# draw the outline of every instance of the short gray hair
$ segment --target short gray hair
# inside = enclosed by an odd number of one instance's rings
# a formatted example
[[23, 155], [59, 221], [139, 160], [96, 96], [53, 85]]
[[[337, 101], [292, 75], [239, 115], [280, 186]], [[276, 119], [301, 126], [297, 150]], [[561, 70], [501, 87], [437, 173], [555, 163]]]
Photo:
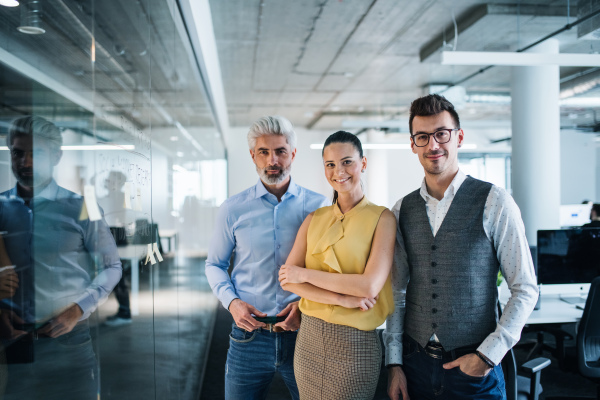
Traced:
[[42, 138], [48, 141], [53, 150], [60, 150], [63, 143], [62, 134], [57, 126], [43, 118], [38, 116], [26, 116], [15, 119], [11, 124], [6, 140], [7, 146], [11, 148], [15, 137], [28, 135], [37, 138]]
[[296, 147], [296, 134], [290, 121], [282, 116], [265, 116], [254, 122], [249, 131], [247, 137], [249, 147], [252, 151], [255, 148], [257, 139], [264, 135], [277, 135], [284, 136], [293, 151]]

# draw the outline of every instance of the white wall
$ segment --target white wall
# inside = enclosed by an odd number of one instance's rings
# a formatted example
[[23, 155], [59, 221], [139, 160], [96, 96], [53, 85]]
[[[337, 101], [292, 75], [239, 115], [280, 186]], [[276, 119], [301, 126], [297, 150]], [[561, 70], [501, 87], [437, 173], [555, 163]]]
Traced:
[[600, 154], [597, 142], [594, 141], [595, 135], [587, 133], [583, 133], [575, 131], [563, 130], [561, 133], [561, 150], [560, 154], [561, 172], [561, 204], [578, 204], [585, 200], [600, 201], [598, 178], [600, 178], [599, 170]]
[[[332, 196], [332, 191], [324, 177], [323, 167], [320, 150], [310, 150], [310, 143], [322, 143], [331, 132], [311, 131], [296, 127], [297, 139], [297, 149], [296, 158], [293, 163], [291, 176], [297, 184], [330, 197]], [[250, 155], [246, 137], [249, 128], [230, 128], [229, 133], [231, 145], [228, 149], [228, 183], [229, 197], [256, 184], [259, 179]]]

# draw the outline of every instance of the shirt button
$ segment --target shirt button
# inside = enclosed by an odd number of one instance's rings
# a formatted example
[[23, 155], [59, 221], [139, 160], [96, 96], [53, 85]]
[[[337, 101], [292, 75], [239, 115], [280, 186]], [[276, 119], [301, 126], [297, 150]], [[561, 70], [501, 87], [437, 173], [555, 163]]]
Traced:
[[438, 298], [438, 295], [434, 293], [433, 295], [432, 293], [432, 298], [434, 299]]
[[431, 249], [435, 251], [437, 249], [436, 245], [432, 245], [431, 248]]
[[276, 229], [279, 229], [279, 226], [276, 226]]
[[433, 329], [437, 328], [438, 324], [437, 326], [437, 323], [432, 323], [431, 325]]
[[437, 284], [438, 282], [438, 280], [436, 279], [432, 279], [431, 282], [433, 284]]
[[435, 308], [433, 308], [432, 311], [432, 313], [435, 313], [433, 314], [437, 313], [438, 310]]
[[431, 266], [434, 267], [436, 267], [437, 263], [435, 262], [431, 262]]
[[278, 249], [282, 246], [279, 245], [277, 245], [277, 249]]

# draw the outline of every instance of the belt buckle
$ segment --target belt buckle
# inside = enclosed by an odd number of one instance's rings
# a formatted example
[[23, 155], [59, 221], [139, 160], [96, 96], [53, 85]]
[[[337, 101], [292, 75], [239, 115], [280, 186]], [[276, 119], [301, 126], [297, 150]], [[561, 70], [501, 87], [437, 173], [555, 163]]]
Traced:
[[430, 342], [424, 348], [426, 354], [431, 357], [437, 359], [442, 359], [443, 357], [443, 347], [440, 343]]

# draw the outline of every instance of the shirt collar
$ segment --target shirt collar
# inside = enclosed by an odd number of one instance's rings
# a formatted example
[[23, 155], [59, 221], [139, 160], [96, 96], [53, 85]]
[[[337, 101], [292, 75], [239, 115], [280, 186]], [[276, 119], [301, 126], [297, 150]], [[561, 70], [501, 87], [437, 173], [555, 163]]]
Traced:
[[[444, 194], [444, 198], [448, 196], [454, 196], [466, 178], [466, 175], [460, 168], [457, 173], [447, 189]], [[427, 188], [425, 179], [424, 177], [420, 190], [420, 194], [422, 198], [426, 201], [431, 200], [437, 200], [427, 192]]]
[[[260, 178], [255, 186], [255, 198], [259, 198], [271, 193], [267, 191], [267, 190], [264, 184]], [[299, 196], [300, 189], [298, 185], [297, 185], [290, 176], [290, 182], [288, 188], [286, 192], [282, 197], [282, 199], [288, 195]]]
[[[34, 199], [41, 198], [52, 201], [56, 200], [58, 196], [58, 192], [59, 188], [55, 180], [51, 179], [50, 183], [40, 192], [34, 195]], [[17, 184], [16, 186], [10, 190], [10, 196], [13, 197], [21, 198], [18, 193]]]
[[359, 203], [350, 210], [344, 214], [341, 211], [338, 204], [337, 203], [333, 205], [333, 211], [336, 218], [343, 219], [346, 217], [349, 217], [361, 211], [369, 202], [365, 195], [363, 197]]

